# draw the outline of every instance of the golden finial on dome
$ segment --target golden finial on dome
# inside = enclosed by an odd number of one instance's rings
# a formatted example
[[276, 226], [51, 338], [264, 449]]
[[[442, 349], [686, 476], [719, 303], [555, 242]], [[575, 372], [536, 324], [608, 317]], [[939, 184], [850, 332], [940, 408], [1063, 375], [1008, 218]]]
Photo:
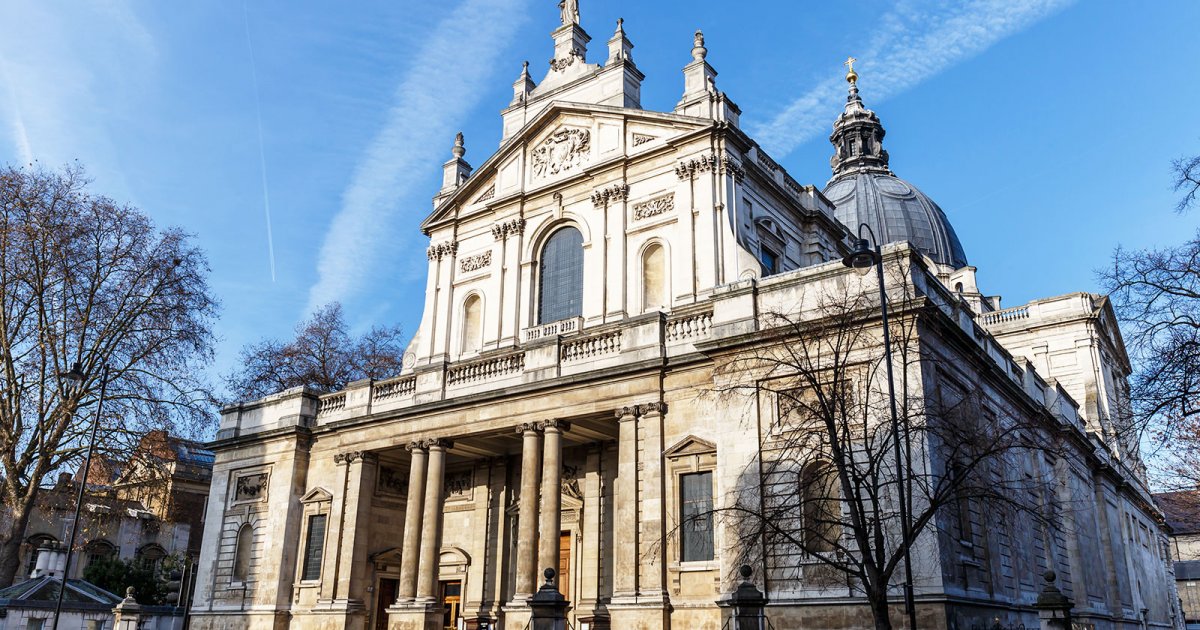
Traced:
[[848, 67], [848, 71], [846, 75], [846, 80], [852, 84], [856, 83], [858, 76], [853, 67], [853, 64], [858, 60], [851, 56], [843, 63]]

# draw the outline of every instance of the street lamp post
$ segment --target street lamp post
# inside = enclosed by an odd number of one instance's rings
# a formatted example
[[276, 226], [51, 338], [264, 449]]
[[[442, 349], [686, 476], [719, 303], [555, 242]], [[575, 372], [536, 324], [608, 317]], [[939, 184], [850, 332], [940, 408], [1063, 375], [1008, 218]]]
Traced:
[[[109, 367], [106, 363], [102, 370], [101, 387], [86, 456], [83, 476], [80, 482], [69, 541], [67, 546], [65, 562], [53, 618], [52, 630], [58, 630], [63, 600], [71, 565], [74, 544], [76, 539], [81, 511], [99, 426], [109, 373]], [[70, 371], [58, 374], [64, 389], [72, 393], [82, 385], [86, 377], [79, 362], [75, 362]]]
[[[904, 488], [904, 461], [901, 456], [901, 446], [894, 384], [892, 351], [890, 341], [888, 303], [885, 288], [881, 246], [869, 225], [862, 223], [859, 227], [854, 250], [843, 259], [844, 265], [855, 270], [861, 275], [865, 275], [874, 267], [877, 275], [881, 310], [888, 394], [890, 407], [891, 430], [896, 463], [897, 492], [902, 534], [902, 549], [905, 571], [904, 595], [906, 611], [910, 630], [916, 629], [916, 617], [914, 601], [910, 546], [911, 542], [909, 507]], [[862, 237], [864, 227], [871, 237], [870, 241]], [[869, 242], [875, 243], [873, 250]]]

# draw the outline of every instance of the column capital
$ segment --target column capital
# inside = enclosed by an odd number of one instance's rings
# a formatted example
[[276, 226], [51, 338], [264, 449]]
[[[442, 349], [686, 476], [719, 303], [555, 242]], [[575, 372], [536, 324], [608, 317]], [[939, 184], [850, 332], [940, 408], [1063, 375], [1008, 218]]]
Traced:
[[421, 441], [422, 447], [428, 450], [431, 450], [437, 448], [443, 450], [448, 450], [453, 448], [453, 441], [445, 438], [430, 438]]
[[648, 403], [640, 404], [636, 406], [638, 416], [657, 415], [661, 416], [667, 412], [667, 403], [659, 401]]
[[523, 434], [532, 431], [536, 432], [541, 431], [541, 422], [526, 422], [518, 425], [514, 431], [518, 434]]
[[378, 459], [378, 455], [372, 451], [355, 450], [334, 454], [334, 460], [336, 464], [349, 464], [360, 460], [366, 463], [375, 463]]
[[424, 451], [428, 448], [424, 445], [424, 441], [414, 440], [405, 445], [405, 449], [409, 452]]
[[615, 410], [614, 415], [619, 420], [635, 420], [637, 413], [637, 406], [626, 406]]
[[539, 427], [544, 431], [551, 429], [556, 429], [560, 432], [564, 432], [570, 430], [570, 423], [564, 419], [548, 419], [538, 423]]

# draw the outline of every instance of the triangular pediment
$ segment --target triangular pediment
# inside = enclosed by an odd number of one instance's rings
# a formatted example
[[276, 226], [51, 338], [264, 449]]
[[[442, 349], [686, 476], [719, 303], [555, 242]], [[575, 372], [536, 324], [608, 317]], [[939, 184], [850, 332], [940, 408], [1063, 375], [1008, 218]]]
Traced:
[[673, 457], [689, 455], [705, 454], [714, 453], [717, 449], [714, 443], [690, 434], [663, 452], [664, 457]]
[[306, 503], [328, 501], [332, 501], [332, 494], [321, 487], [317, 487], [306, 493], [301, 499], [301, 503]]
[[508, 139], [456, 190], [438, 201], [436, 209], [422, 223], [422, 230], [427, 233], [440, 224], [461, 215], [473, 215], [516, 195], [532, 192], [584, 174], [589, 166], [660, 149], [673, 139], [711, 127], [713, 120], [627, 108], [589, 104], [553, 102], [523, 126], [521, 130]]

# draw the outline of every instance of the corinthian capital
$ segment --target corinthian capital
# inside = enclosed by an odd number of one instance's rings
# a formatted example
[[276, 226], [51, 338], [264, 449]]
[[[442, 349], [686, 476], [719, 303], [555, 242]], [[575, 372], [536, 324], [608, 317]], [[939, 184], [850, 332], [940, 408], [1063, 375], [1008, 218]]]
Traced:
[[445, 438], [430, 438], [422, 441], [422, 446], [427, 449], [431, 449], [438, 448], [442, 450], [450, 450], [453, 446], [453, 441]]
[[667, 411], [667, 406], [665, 402], [658, 401], [658, 402], [645, 403], [637, 405], [637, 414], [640, 416], [655, 415], [664, 415]]
[[551, 429], [556, 429], [561, 432], [564, 432], [570, 429], [570, 424], [568, 421], [561, 419], [550, 419], [539, 422], [539, 424], [542, 430], [545, 431]]

